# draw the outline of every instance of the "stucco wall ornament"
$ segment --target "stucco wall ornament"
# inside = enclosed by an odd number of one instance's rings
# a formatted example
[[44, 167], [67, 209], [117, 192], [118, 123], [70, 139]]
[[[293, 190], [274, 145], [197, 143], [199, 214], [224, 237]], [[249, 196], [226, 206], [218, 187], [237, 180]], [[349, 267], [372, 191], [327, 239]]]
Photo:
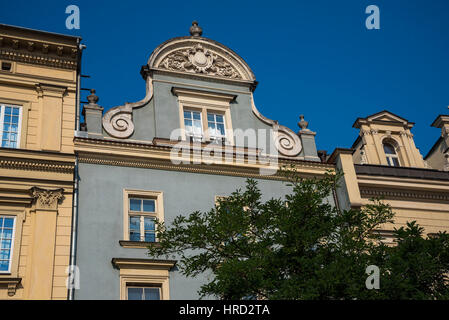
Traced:
[[242, 78], [238, 71], [227, 61], [222, 57], [205, 48], [201, 44], [197, 44], [190, 48], [176, 51], [168, 55], [159, 66], [159, 68], [168, 70], [204, 74], [214, 76], [218, 76], [233, 79], [240, 79]]
[[38, 187], [34, 187], [30, 189], [31, 196], [36, 200], [37, 206], [38, 208], [43, 209], [49, 209], [53, 210], [57, 208], [57, 205], [59, 201], [63, 198], [63, 193], [64, 189], [61, 188], [59, 189], [52, 190], [44, 189]]

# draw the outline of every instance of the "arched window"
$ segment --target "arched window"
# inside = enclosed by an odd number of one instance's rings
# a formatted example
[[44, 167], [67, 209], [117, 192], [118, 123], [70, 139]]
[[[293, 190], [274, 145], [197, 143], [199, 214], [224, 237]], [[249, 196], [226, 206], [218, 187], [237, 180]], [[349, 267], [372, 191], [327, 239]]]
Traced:
[[389, 143], [385, 143], [384, 141], [383, 146], [386, 157], [387, 162], [389, 166], [396, 166], [396, 167], [400, 166], [398, 156], [393, 145]]

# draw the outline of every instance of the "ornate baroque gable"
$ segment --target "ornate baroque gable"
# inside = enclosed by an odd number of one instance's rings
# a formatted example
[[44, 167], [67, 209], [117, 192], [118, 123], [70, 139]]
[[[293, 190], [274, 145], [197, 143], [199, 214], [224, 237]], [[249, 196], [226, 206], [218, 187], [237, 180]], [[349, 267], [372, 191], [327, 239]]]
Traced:
[[[146, 96], [140, 101], [133, 103], [129, 103], [109, 109], [105, 114], [102, 121], [103, 128], [112, 138], [127, 139], [134, 133], [133, 109], [146, 105], [153, 97], [153, 72], [163, 72], [174, 73], [185, 76], [205, 77], [210, 80], [214, 79], [247, 85], [254, 90], [256, 83], [254, 74], [244, 60], [232, 50], [215, 41], [201, 37], [202, 31], [194, 21], [190, 30], [191, 36], [174, 38], [163, 43], [154, 50], [147, 63], [142, 69], [141, 73], [146, 81]], [[297, 157], [302, 149], [301, 140], [297, 134], [288, 128], [278, 124], [277, 122], [262, 116], [254, 105], [253, 97], [251, 92], [252, 110], [256, 117], [273, 128], [275, 144], [280, 154], [287, 157]], [[300, 134], [310, 135], [316, 134], [309, 130], [302, 130]]]

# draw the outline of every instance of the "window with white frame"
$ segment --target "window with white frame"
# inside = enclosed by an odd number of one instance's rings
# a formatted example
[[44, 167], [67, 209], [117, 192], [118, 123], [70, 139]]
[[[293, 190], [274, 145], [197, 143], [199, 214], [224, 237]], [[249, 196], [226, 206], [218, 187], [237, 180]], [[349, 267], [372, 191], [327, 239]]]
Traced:
[[160, 300], [161, 295], [160, 292], [161, 288], [159, 287], [144, 286], [132, 285], [128, 285], [127, 288], [127, 300]]
[[384, 150], [386, 157], [387, 162], [389, 166], [393, 166], [398, 167], [400, 166], [399, 162], [399, 158], [393, 145], [389, 143], [384, 142], [383, 145]]
[[207, 113], [208, 127], [209, 137], [211, 140], [218, 141], [225, 141], [226, 139], [225, 121], [224, 116], [223, 114], [213, 113], [209, 112]]
[[20, 140], [21, 118], [21, 107], [13, 105], [0, 104], [0, 127], [2, 139], [1, 142], [1, 147], [14, 148], [20, 148]]
[[203, 137], [202, 122], [202, 120], [201, 111], [189, 110], [184, 110], [184, 122], [185, 132], [187, 137], [191, 137], [194, 141], [201, 141]]
[[156, 242], [156, 234], [155, 230], [157, 214], [157, 206], [156, 199], [139, 198], [133, 197], [129, 197], [129, 240], [132, 241]]
[[0, 216], [0, 273], [9, 273], [11, 270], [12, 257], [15, 225], [15, 217], [7, 216]]

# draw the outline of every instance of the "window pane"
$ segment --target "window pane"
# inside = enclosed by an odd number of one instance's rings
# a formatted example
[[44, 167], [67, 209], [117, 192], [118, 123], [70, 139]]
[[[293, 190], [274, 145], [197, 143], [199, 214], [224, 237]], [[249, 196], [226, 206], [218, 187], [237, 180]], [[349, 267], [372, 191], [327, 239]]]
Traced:
[[383, 145], [385, 154], [390, 154], [395, 155], [396, 153], [394, 148], [390, 144], [386, 143]]
[[145, 231], [154, 231], [155, 229], [155, 222], [154, 218], [146, 217], [144, 219], [144, 227]]
[[136, 231], [130, 231], [130, 237], [129, 235], [130, 241], [141, 241], [140, 236], [140, 232]]
[[9, 260], [10, 252], [10, 250], [0, 250], [0, 260]]
[[7, 228], [13, 228], [14, 224], [14, 218], [4, 218], [4, 227]]
[[9, 249], [11, 248], [11, 244], [12, 244], [11, 240], [2, 240], [0, 243], [0, 249]]
[[145, 296], [145, 300], [160, 300], [160, 292], [159, 288], [145, 288], [144, 290]]
[[145, 242], [156, 242], [156, 240], [155, 233], [153, 232], [146, 232], [145, 235]]
[[12, 235], [13, 231], [12, 229], [3, 229], [2, 234], [2, 240], [10, 240], [12, 239]]
[[199, 112], [193, 112], [193, 119], [196, 120], [201, 120], [201, 116]]
[[130, 230], [135, 230], [139, 231], [140, 229], [140, 216], [131, 216], [130, 219]]
[[397, 158], [391, 158], [391, 159], [393, 162], [393, 166], [399, 167], [400, 166]]
[[0, 271], [8, 271], [9, 265], [9, 261], [4, 260], [0, 260]]
[[143, 300], [143, 289], [141, 288], [128, 288], [128, 300]]
[[8, 105], [5, 109], [5, 115], [10, 115], [11, 113], [11, 107], [8, 107]]
[[216, 118], [216, 122], [223, 123], [224, 121], [223, 120], [223, 116], [222, 115], [218, 115], [217, 113]]
[[155, 200], [143, 200], [143, 211], [146, 212], [155, 212]]
[[184, 118], [187, 119], [191, 119], [191, 112], [189, 111], [184, 111]]
[[17, 108], [13, 108], [13, 115], [19, 115], [19, 108], [15, 107]]
[[217, 128], [219, 132], [220, 135], [224, 136], [225, 134], [225, 129], [223, 124], [217, 124]]
[[141, 211], [141, 205], [142, 201], [139, 199], [130, 199], [130, 210], [133, 211]]
[[208, 120], [209, 121], [214, 122], [215, 121], [214, 116], [214, 114], [209, 113], [207, 114]]

